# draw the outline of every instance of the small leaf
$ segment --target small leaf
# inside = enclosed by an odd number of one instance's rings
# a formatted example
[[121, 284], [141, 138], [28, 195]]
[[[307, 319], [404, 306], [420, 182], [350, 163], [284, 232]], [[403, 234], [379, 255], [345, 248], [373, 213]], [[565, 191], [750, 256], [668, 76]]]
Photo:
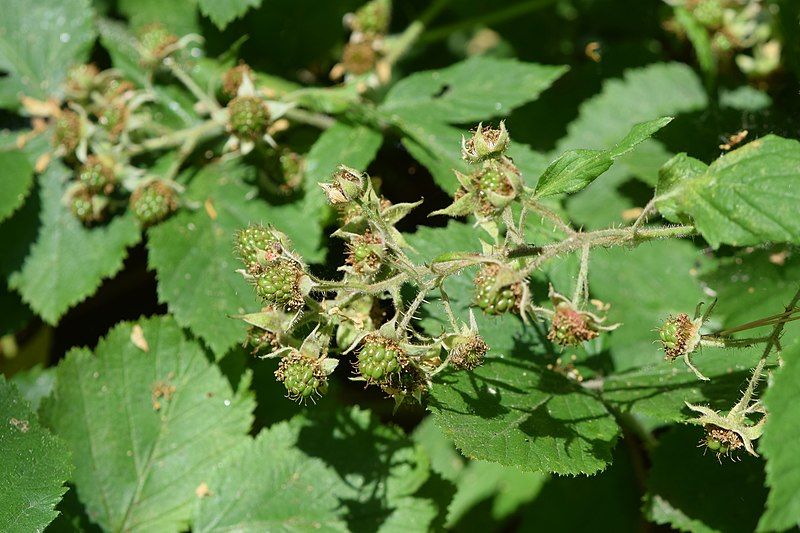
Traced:
[[62, 200], [66, 192], [68, 170], [59, 163], [53, 163], [39, 179], [39, 193], [42, 209], [39, 233], [20, 271], [10, 277], [10, 286], [18, 290], [24, 301], [48, 323], [55, 324], [68, 309], [93, 294], [100, 285], [103, 279], [114, 275], [122, 268], [128, 247], [136, 244], [141, 238], [139, 228], [129, 214], [119, 215], [103, 226], [87, 228], [73, 215]]
[[610, 168], [616, 158], [627, 153], [672, 121], [670, 116], [636, 124], [622, 140], [608, 150], [591, 150], [579, 149], [566, 152], [552, 163], [544, 172], [538, 181], [536, 188], [536, 195], [540, 197], [557, 194], [568, 194], [576, 192], [584, 188]]
[[267, 531], [347, 531], [346, 525], [341, 519], [342, 509], [336, 496], [340, 480], [335, 470], [318, 459], [306, 455], [293, 446], [294, 438], [286, 423], [281, 423], [261, 432], [256, 438], [239, 447], [229, 455], [221, 467], [207, 477], [198, 487], [192, 530], [198, 533], [232, 531], [248, 532]]
[[52, 96], [61, 97], [63, 89], [59, 86], [65, 78], [68, 69], [74, 64], [84, 62], [96, 37], [92, 26], [93, 10], [89, 0], [10, 0], [3, 3], [3, 14], [0, 18], [0, 70], [10, 74], [0, 79], [0, 108], [18, 109], [22, 95], [42, 100]]
[[30, 190], [33, 183], [33, 167], [24, 153], [17, 150], [0, 151], [0, 167], [3, 173], [3, 186], [0, 190], [0, 222], [6, 219], [17, 209], [21, 206]]
[[261, 4], [261, 0], [198, 0], [198, 4], [201, 12], [212, 20], [212, 21], [220, 30], [224, 30], [230, 22], [241, 17], [251, 8], [258, 8]]
[[[58, 366], [56, 385], [52, 397], [42, 403], [43, 415], [50, 427], [69, 444], [75, 466], [74, 483], [91, 519], [106, 530], [123, 531], [180, 531], [186, 529], [196, 500], [195, 490], [200, 483], [212, 478], [221, 461], [237, 446], [246, 443], [253, 403], [248, 393], [235, 393], [217, 367], [213, 366], [197, 343], [189, 340], [171, 318], [157, 317], [139, 322], [151, 351], [143, 352], [129, 341], [134, 324], [124, 323], [117, 326], [98, 344], [94, 355], [86, 349], [72, 350]], [[240, 390], [247, 390], [247, 383], [239, 383]]]
[[760, 244], [767, 241], [800, 243], [800, 220], [797, 216], [798, 188], [800, 184], [800, 142], [771, 135], [767, 135], [723, 156], [702, 171], [700, 165], [684, 155], [677, 156], [664, 167], [657, 190], [659, 211], [676, 221], [683, 217], [690, 217], [699, 231], [715, 249], [724, 244], [739, 246]]
[[42, 531], [58, 514], [54, 509], [67, 489], [64, 484], [69, 477], [71, 469], [68, 450], [65, 443], [40, 426], [36, 414], [18, 392], [17, 387], [0, 375], [0, 463], [0, 531]]

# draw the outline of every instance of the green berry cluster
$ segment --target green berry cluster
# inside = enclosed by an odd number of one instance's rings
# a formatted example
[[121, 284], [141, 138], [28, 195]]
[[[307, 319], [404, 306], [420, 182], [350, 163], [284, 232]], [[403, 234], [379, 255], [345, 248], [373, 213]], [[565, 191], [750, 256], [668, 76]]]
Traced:
[[66, 155], [73, 155], [78, 146], [82, 137], [82, 121], [77, 112], [68, 109], [62, 111], [55, 121], [53, 136], [53, 143], [55, 147], [60, 147]]
[[160, 180], [153, 180], [137, 188], [131, 196], [130, 201], [130, 207], [135, 216], [143, 226], [151, 226], [165, 220], [173, 212], [177, 209], [178, 205], [176, 193], [172, 187]]
[[547, 338], [551, 341], [563, 347], [572, 346], [577, 346], [598, 336], [598, 332], [593, 326], [591, 319], [585, 314], [575, 309], [569, 303], [563, 302], [557, 305], [555, 311]]
[[253, 141], [260, 139], [267, 131], [269, 124], [270, 116], [268, 107], [264, 100], [256, 96], [238, 96], [230, 101], [228, 105], [229, 115], [229, 129], [233, 134], [242, 139]]
[[453, 367], [459, 369], [471, 370], [483, 364], [484, 358], [489, 348], [486, 342], [478, 335], [474, 334], [467, 336], [458, 336], [452, 342], [450, 350], [450, 361]]
[[474, 300], [475, 304], [488, 314], [498, 315], [514, 310], [518, 307], [521, 296], [521, 285], [515, 284], [506, 286], [496, 287], [497, 275], [500, 269], [498, 265], [490, 264], [483, 267], [475, 279], [476, 290]]
[[405, 355], [402, 349], [393, 341], [379, 335], [371, 335], [366, 338], [362, 347], [357, 356], [358, 361], [357, 365], [359, 374], [369, 382], [382, 383], [390, 380], [392, 375], [399, 373], [405, 362]]
[[705, 429], [706, 433], [701, 443], [705, 447], [719, 456], [727, 455], [744, 447], [743, 439], [733, 430], [727, 429], [711, 424], [706, 424]]
[[327, 390], [327, 378], [319, 359], [306, 356], [297, 351], [293, 350], [290, 354], [282, 358], [275, 373], [276, 378], [285, 385], [289, 399], [304, 401], [315, 396], [322, 396]]
[[91, 226], [103, 220], [103, 211], [97, 208], [94, 201], [94, 196], [86, 187], [80, 187], [74, 191], [70, 197], [70, 208], [74, 216], [82, 222], [86, 226]]
[[141, 28], [138, 35], [142, 65], [153, 68], [162, 60], [169, 55], [170, 48], [178, 42], [178, 37], [167, 29], [160, 23], [152, 23]]
[[380, 270], [381, 264], [381, 259], [380, 254], [376, 253], [375, 246], [381, 243], [380, 237], [368, 230], [362, 235], [356, 236], [348, 245], [348, 255], [345, 261], [352, 266], [356, 273], [367, 277], [372, 276]]
[[304, 300], [300, 291], [299, 281], [303, 271], [292, 261], [287, 259], [275, 259], [265, 266], [262, 271], [255, 279], [256, 292], [266, 303], [274, 305], [288, 311], [296, 311], [304, 306]]
[[91, 193], [101, 193], [107, 195], [113, 191], [115, 184], [115, 177], [113, 169], [108, 165], [95, 156], [89, 156], [86, 162], [79, 170], [78, 179]]
[[235, 237], [235, 249], [237, 254], [246, 267], [249, 272], [254, 273], [260, 271], [260, 264], [259, 259], [260, 255], [272, 248], [278, 241], [272, 232], [267, 228], [261, 225], [256, 224], [252, 224], [236, 232]]
[[698, 325], [694, 323], [686, 313], [681, 313], [676, 316], [668, 318], [658, 332], [661, 343], [665, 353], [666, 359], [673, 360], [694, 350], [696, 343], [693, 339], [696, 335], [698, 329]]
[[269, 353], [280, 347], [279, 339], [277, 334], [273, 332], [250, 326], [248, 329], [248, 333], [243, 347], [249, 347], [253, 355], [264, 353]]

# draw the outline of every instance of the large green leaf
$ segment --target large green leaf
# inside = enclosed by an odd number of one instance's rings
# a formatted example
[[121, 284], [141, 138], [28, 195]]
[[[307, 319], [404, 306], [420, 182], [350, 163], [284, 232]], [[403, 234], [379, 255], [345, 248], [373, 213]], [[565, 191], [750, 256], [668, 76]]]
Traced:
[[24, 153], [17, 150], [0, 151], [0, 165], [3, 175], [3, 185], [0, 189], [0, 221], [4, 220], [22, 205], [33, 184], [33, 167]]
[[8, 75], [0, 79], [0, 107], [16, 109], [20, 103], [20, 97], [24, 95], [43, 100], [51, 96], [61, 96], [62, 90], [59, 86], [64, 79], [69, 67], [84, 60], [95, 38], [95, 33], [92, 25], [93, 11], [89, 0], [8, 0], [3, 3], [3, 13], [0, 19], [0, 71], [6, 71]]
[[[53, 396], [42, 404], [43, 416], [49, 426], [69, 444], [75, 468], [73, 479], [90, 518], [106, 530], [123, 531], [181, 531], [188, 525], [200, 486], [215, 475], [214, 471], [234, 447], [246, 441], [251, 422], [252, 400], [248, 393], [234, 392], [218, 368], [211, 364], [198, 344], [188, 339], [172, 319], [158, 317], [116, 326], [98, 345], [94, 355], [86, 349], [75, 349], [59, 364]], [[249, 378], [238, 385], [241, 391], [247, 389]]]
[[318, 531], [322, 532], [347, 530], [340, 517], [342, 509], [337, 498], [340, 479], [334, 470], [318, 459], [309, 457], [294, 447], [295, 439], [287, 423], [282, 423], [262, 432], [257, 437], [231, 453], [222, 466], [211, 475], [206, 484], [208, 492], [197, 501], [194, 514], [192, 532], [243, 532]]
[[525, 63], [512, 59], [502, 59], [480, 56], [476, 56], [443, 69], [422, 72], [411, 75], [396, 84], [389, 92], [381, 107], [382, 111], [391, 114], [404, 115], [409, 112], [441, 123], [465, 123], [488, 119], [495, 116], [505, 116], [518, 106], [535, 99], [566, 71], [566, 67], [547, 66], [531, 63]]
[[726, 461], [722, 465], [712, 453], [704, 453], [696, 447], [704, 431], [697, 427], [675, 427], [661, 437], [651, 456], [652, 465], [648, 474], [644, 510], [649, 519], [659, 524], [667, 524], [680, 531], [701, 532], [753, 532], [763, 508], [765, 497], [763, 463], [750, 457], [743, 458], [741, 462]]
[[658, 186], [658, 209], [672, 220], [689, 218], [710, 244], [716, 248], [723, 244], [742, 246], [757, 244], [767, 241], [800, 243], [800, 221], [797, 216], [798, 188], [800, 184], [800, 141], [768, 135], [723, 156], [708, 166], [681, 153], [663, 167]]
[[[479, 315], [477, 319], [480, 330], [491, 350], [484, 365], [472, 372], [443, 372], [435, 383], [428, 403], [437, 424], [462, 452], [469, 457], [521, 468], [526, 471], [537, 470], [567, 474], [594, 473], [603, 469], [610, 460], [612, 447], [619, 431], [614, 418], [594, 395], [561, 375], [545, 368], [550, 355], [540, 328], [527, 327], [515, 316], [492, 318]], [[474, 251], [478, 244], [476, 230], [468, 225], [451, 223], [447, 228], [434, 229], [424, 228], [407, 237], [408, 242], [427, 260], [449, 251]], [[465, 320], [474, 287], [470, 276], [462, 275], [446, 281], [447, 291], [457, 315]], [[421, 324], [432, 333], [439, 333], [446, 320], [436, 301], [425, 307], [429, 315]]]
[[767, 477], [767, 484], [770, 488], [766, 510], [758, 525], [759, 531], [777, 531], [795, 528], [800, 526], [800, 470], [798, 458], [795, 448], [791, 444], [800, 440], [800, 428], [798, 424], [800, 392], [797, 385], [800, 380], [800, 345], [795, 345], [784, 353], [783, 366], [775, 372], [772, 385], [767, 389], [764, 399], [769, 415], [759, 449], [767, 459], [766, 469]]
[[430, 474], [427, 456], [396, 427], [384, 425], [367, 411], [352, 408], [323, 411], [319, 410], [310, 411], [306, 417], [295, 417], [289, 423], [295, 438], [295, 446], [309, 455], [320, 459], [335, 469], [340, 479], [333, 491], [345, 505], [348, 529], [352, 531], [379, 531], [384, 532], [403, 531], [403, 524], [412, 531], [426, 531], [435, 513], [417, 493]]
[[628, 133], [624, 138], [607, 150], [589, 150], [585, 149], [571, 150], [563, 154], [549, 165], [537, 182], [536, 191], [536, 196], [545, 196], [557, 194], [574, 193], [584, 188], [610, 168], [616, 158], [628, 153], [641, 143], [645, 141], [671, 121], [672, 117], [664, 117], [637, 124]]
[[249, 9], [259, 7], [262, 0], [198, 0], [198, 4], [201, 12], [206, 16], [220, 29], [225, 29], [229, 23], [238, 18], [243, 16]]
[[21, 269], [10, 278], [10, 286], [18, 290], [25, 302], [48, 323], [55, 324], [68, 309], [94, 293], [104, 278], [111, 277], [121, 269], [129, 247], [137, 243], [140, 238], [140, 229], [129, 213], [113, 217], [109, 224], [87, 229], [71, 212], [63, 200], [69, 176], [68, 170], [59, 163], [53, 163], [39, 179], [39, 197], [41, 205], [41, 224], [37, 238]]
[[186, 199], [203, 206], [193, 210], [185, 209], [169, 220], [151, 229], [148, 234], [149, 264], [157, 272], [159, 300], [166, 302], [179, 325], [188, 327], [207, 342], [218, 358], [231, 347], [245, 338], [246, 324], [227, 316], [253, 311], [258, 305], [253, 288], [235, 271], [242, 266], [233, 253], [233, 233], [251, 223], [271, 223], [289, 235], [299, 252], [308, 256], [317, 253], [319, 234], [308, 230], [308, 220], [314, 220], [316, 213], [303, 211], [304, 204], [290, 204], [271, 206], [256, 196], [255, 188], [243, 182], [252, 169], [232, 161], [227, 163], [209, 165], [194, 176], [186, 192]]
[[58, 515], [54, 508], [66, 491], [64, 484], [69, 477], [71, 468], [68, 449], [63, 441], [51, 435], [49, 431], [41, 427], [35, 413], [30, 406], [20, 395], [16, 387], [0, 375], [0, 461], [0, 529], [9, 532], [19, 532], [40, 531]]

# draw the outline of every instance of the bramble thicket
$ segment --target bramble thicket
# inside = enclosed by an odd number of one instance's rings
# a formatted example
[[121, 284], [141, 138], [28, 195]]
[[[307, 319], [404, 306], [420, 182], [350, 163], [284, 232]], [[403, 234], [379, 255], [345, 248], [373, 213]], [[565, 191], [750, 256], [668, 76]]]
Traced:
[[1, 269], [6, 281], [0, 288], [0, 528], [4, 531], [575, 531], [592, 524], [604, 531], [784, 531], [800, 526], [800, 463], [792, 445], [800, 438], [800, 259], [800, 140], [800, 5], [793, 0], [522, 0], [513, 2], [350, 0], [324, 2], [273, 0], [6, 0], [0, 13], [0, 165], [4, 176], [0, 202]]

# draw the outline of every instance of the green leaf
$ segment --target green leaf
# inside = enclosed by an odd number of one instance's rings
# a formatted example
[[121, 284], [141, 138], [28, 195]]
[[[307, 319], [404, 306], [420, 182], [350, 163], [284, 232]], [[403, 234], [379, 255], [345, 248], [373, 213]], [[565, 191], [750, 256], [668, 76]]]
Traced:
[[631, 151], [639, 144], [650, 138], [653, 134], [673, 120], [670, 116], [636, 124], [626, 136], [609, 150], [572, 150], [563, 154], [548, 167], [539, 179], [536, 188], [536, 196], [545, 196], [564, 193], [569, 194], [574, 193], [584, 188], [610, 168], [616, 158]]
[[[201, 484], [212, 478], [221, 461], [236, 447], [248, 439], [253, 401], [248, 393], [234, 392], [218, 368], [210, 364], [198, 343], [189, 340], [171, 318], [157, 317], [134, 323], [121, 323], [99, 342], [94, 355], [86, 349], [73, 350], [59, 363], [53, 396], [42, 403], [43, 416], [49, 426], [69, 444], [75, 467], [73, 479], [90, 518], [106, 530], [123, 531], [180, 531], [186, 529], [197, 499], [196, 491]], [[240, 390], [247, 390], [247, 382], [239, 384]], [[148, 350], [142, 350], [142, 338]]]
[[703, 434], [702, 427], [674, 427], [661, 437], [651, 456], [651, 466], [647, 479], [647, 493], [644, 499], [644, 511], [650, 520], [663, 525], [669, 525], [680, 531], [703, 532], [753, 532], [763, 508], [766, 492], [764, 485], [763, 463], [748, 457], [739, 462], [726, 461], [722, 466], [712, 453], [705, 453], [696, 447]]
[[201, 12], [206, 16], [221, 30], [225, 29], [229, 23], [236, 19], [242, 17], [250, 8], [258, 8], [261, 4], [261, 0], [197, 0]]
[[[516, 467], [526, 471], [549, 471], [562, 474], [597, 473], [608, 464], [619, 429], [613, 417], [596, 397], [573, 382], [544, 367], [549, 356], [542, 333], [536, 328], [527, 327], [514, 315], [491, 318], [477, 314], [479, 330], [491, 348], [485, 363], [473, 372], [443, 372], [435, 382], [428, 405], [437, 424], [462, 452], [469, 457]], [[478, 244], [473, 227], [452, 222], [445, 229], [420, 228], [416, 233], [405, 237], [426, 261], [452, 249], [473, 251]], [[447, 280], [445, 287], [458, 317], [465, 321], [474, 288], [472, 275], [462, 275]], [[430, 316], [422, 321], [423, 327], [434, 335], [447, 323], [439, 304], [431, 297], [431, 303], [424, 308]]]
[[800, 344], [795, 344], [792, 348], [784, 350], [782, 367], [773, 373], [773, 380], [763, 399], [769, 415], [758, 449], [767, 459], [766, 467], [767, 483], [770, 489], [765, 512], [758, 525], [758, 531], [778, 531], [800, 527], [800, 501], [797, 496], [800, 489], [800, 477], [798, 477], [798, 458], [792, 446], [786, 444], [800, 440], [800, 426], [798, 426], [798, 402], [800, 395], [797, 384], [800, 379]]
[[335, 471], [318, 459], [309, 457], [293, 446], [295, 439], [286, 423], [281, 423], [261, 433], [229, 455], [221, 467], [210, 476], [207, 482], [208, 494], [198, 499], [195, 507], [192, 531], [199, 533], [228, 531], [249, 532], [272, 531], [347, 531], [340, 517], [342, 509], [336, 496], [340, 481]]
[[16, 150], [0, 151], [0, 166], [3, 170], [3, 186], [0, 190], [0, 222], [7, 218], [22, 205], [32, 186], [34, 171], [27, 157], [23, 152]]
[[235, 232], [251, 223], [271, 223], [289, 235], [298, 251], [305, 256], [317, 253], [319, 235], [308, 230], [308, 221], [315, 218], [314, 212], [303, 212], [301, 204], [270, 205], [257, 198], [255, 188], [244, 183], [252, 169], [231, 161], [227, 163], [208, 165], [194, 176], [185, 194], [186, 199], [203, 206], [193, 210], [185, 209], [163, 223], [150, 229], [148, 235], [149, 263], [158, 276], [158, 293], [160, 301], [165, 302], [179, 324], [190, 329], [206, 341], [218, 358], [232, 346], [245, 340], [246, 324], [229, 316], [257, 310], [259, 305], [253, 289], [236, 270], [242, 266], [233, 251], [233, 237]]
[[[306, 417], [298, 416], [288, 422], [296, 438], [296, 446], [310, 456], [319, 458], [337, 471], [341, 482], [331, 491], [337, 495], [347, 509], [348, 530], [357, 531], [393, 531], [414, 516], [414, 510], [424, 513], [428, 522], [434, 517], [415, 494], [429, 477], [429, 465], [426, 455], [406, 437], [399, 428], [381, 424], [379, 420], [368, 411], [357, 408], [344, 409], [340, 407], [333, 410], [311, 410]], [[420, 524], [419, 531], [429, 530], [427, 524]]]
[[197, 0], [174, 0], [165, 3], [159, 0], [120, 0], [118, 7], [128, 18], [132, 27], [137, 28], [157, 22], [178, 35], [182, 35], [199, 32], [199, 26], [197, 14]]
[[3, 3], [3, 15], [0, 19], [0, 71], [6, 71], [8, 75], [0, 79], [0, 107], [15, 109], [19, 107], [20, 97], [24, 95], [42, 100], [52, 96], [62, 97], [60, 86], [70, 66], [84, 61], [96, 36], [92, 26], [93, 11], [89, 0], [39, 0], [32, 2], [25, 0], [10, 0]]
[[445, 123], [465, 123], [483, 120], [496, 116], [505, 116], [518, 106], [535, 99], [557, 79], [566, 72], [567, 68], [519, 62], [513, 59], [502, 59], [480, 56], [476, 56], [446, 68], [417, 73], [407, 77], [392, 87], [381, 107], [382, 112], [404, 116], [408, 111], [418, 116], [425, 116], [428, 120]]
[[63, 441], [51, 435], [49, 431], [41, 427], [35, 413], [18, 392], [16, 386], [8, 382], [0, 374], [0, 448], [3, 452], [0, 456], [0, 530], [12, 532], [42, 531], [58, 514], [54, 509], [67, 489], [64, 484], [69, 477], [71, 469], [68, 451]]
[[87, 229], [70, 211], [63, 201], [69, 176], [68, 170], [61, 163], [53, 163], [39, 179], [39, 194], [41, 205], [41, 225], [38, 236], [29, 253], [20, 271], [10, 277], [10, 286], [18, 290], [25, 302], [48, 323], [55, 324], [68, 309], [93, 294], [105, 278], [112, 277], [122, 268], [128, 247], [136, 244], [141, 237], [138, 225], [129, 214], [115, 216], [107, 225]]
[[661, 175], [657, 193], [661, 197], [656, 206], [671, 220], [690, 217], [699, 231], [715, 249], [724, 244], [739, 246], [758, 244], [768, 241], [800, 243], [800, 219], [796, 216], [798, 196], [796, 191], [800, 183], [800, 141], [768, 135], [722, 156], [708, 167], [702, 168], [696, 161], [681, 155], [666, 164]]

